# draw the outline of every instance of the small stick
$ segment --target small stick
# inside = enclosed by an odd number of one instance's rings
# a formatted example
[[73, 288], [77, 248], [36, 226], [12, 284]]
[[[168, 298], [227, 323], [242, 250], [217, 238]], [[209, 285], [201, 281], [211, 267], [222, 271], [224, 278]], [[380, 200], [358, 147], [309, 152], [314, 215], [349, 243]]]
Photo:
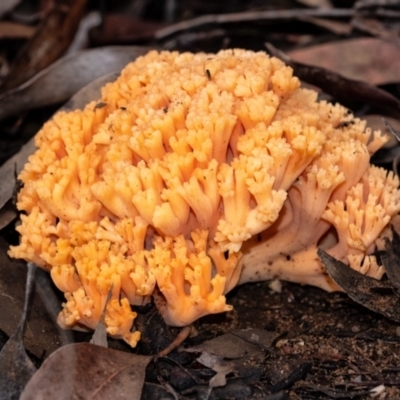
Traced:
[[193, 326], [192, 325], [188, 325], [183, 328], [177, 336], [173, 342], [171, 342], [169, 346], [157, 354], [158, 357], [162, 357], [166, 356], [182, 344], [186, 339], [192, 331]]

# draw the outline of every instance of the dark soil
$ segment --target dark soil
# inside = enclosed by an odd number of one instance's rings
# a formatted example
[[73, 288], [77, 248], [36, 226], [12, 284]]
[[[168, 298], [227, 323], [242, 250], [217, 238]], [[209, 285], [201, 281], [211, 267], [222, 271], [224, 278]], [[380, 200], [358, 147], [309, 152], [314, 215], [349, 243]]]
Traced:
[[358, 305], [342, 293], [327, 293], [316, 288], [283, 282], [281, 293], [273, 292], [267, 282], [243, 285], [230, 294], [228, 300], [234, 307], [234, 311], [228, 314], [205, 317], [196, 324], [197, 336], [188, 340], [188, 344], [196, 344], [234, 330], [255, 328], [264, 329], [276, 334], [273, 344], [265, 353], [265, 360], [257, 366], [263, 368], [259, 381], [251, 385], [252, 393], [248, 398], [271, 398], [271, 393], [286, 391], [291, 399], [356, 398], [367, 398], [370, 390], [382, 384], [386, 387], [385, 393], [377, 397], [391, 399], [400, 398], [400, 391], [397, 387], [400, 383], [400, 325], [393, 322]]

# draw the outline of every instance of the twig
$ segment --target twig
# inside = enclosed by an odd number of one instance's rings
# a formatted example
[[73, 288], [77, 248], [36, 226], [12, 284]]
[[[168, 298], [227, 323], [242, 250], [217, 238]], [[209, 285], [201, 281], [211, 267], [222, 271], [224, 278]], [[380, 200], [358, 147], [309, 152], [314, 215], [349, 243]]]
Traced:
[[[153, 37], [157, 40], [162, 40], [168, 37], [176, 34], [180, 32], [212, 24], [218, 24], [235, 23], [247, 21], [274, 20], [288, 20], [297, 19], [300, 17], [314, 17], [337, 18], [352, 18], [358, 11], [354, 9], [341, 9], [297, 9], [279, 10], [253, 11], [214, 15], [216, 14], [206, 15], [189, 20], [180, 22], [157, 31]], [[379, 9], [374, 12], [374, 16], [393, 18], [400, 18], [400, 12], [389, 10]]]
[[159, 352], [157, 356], [160, 357], [165, 357], [175, 349], [181, 345], [184, 341], [188, 337], [192, 330], [192, 325], [188, 325], [182, 329], [173, 342], [166, 348], [160, 352]]

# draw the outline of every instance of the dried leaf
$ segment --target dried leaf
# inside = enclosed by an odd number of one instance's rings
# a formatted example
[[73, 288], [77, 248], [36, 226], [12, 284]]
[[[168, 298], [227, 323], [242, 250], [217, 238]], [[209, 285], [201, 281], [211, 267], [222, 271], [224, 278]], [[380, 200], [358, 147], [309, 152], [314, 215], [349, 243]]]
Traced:
[[149, 50], [149, 48], [134, 46], [110, 46], [112, 47], [97, 48], [78, 52], [66, 56], [62, 58], [19, 87], [4, 93], [0, 97], [0, 120], [11, 116], [16, 115], [28, 110], [64, 102], [80, 89], [94, 80], [104, 75], [115, 71], [119, 71], [128, 63]]
[[14, 206], [13, 207], [12, 202], [13, 201], [9, 200], [0, 211], [0, 230], [7, 226], [8, 225], [17, 217], [17, 213]]
[[3, 91], [14, 88], [22, 84], [53, 63], [66, 51], [74, 36], [77, 30], [88, 0], [60, 0], [52, 3], [52, 6], [32, 38], [16, 57], [15, 61], [7, 78], [2, 87]]
[[334, 258], [324, 251], [319, 248], [318, 255], [323, 265], [332, 279], [339, 285], [350, 298], [367, 308], [373, 311], [381, 314], [395, 321], [400, 322], [400, 305], [399, 298], [393, 285], [390, 281], [385, 280], [381, 281], [365, 276], [359, 273], [340, 261]]
[[146, 368], [152, 357], [133, 354], [114, 350], [85, 343], [66, 345], [53, 353], [42, 365], [26, 386], [19, 400], [53, 399], [62, 400], [74, 399], [111, 400], [127, 399], [140, 400]]
[[[24, 339], [25, 348], [39, 359], [55, 350], [63, 344], [70, 342], [69, 332], [61, 330], [56, 323], [56, 319], [59, 309], [60, 300], [54, 300], [54, 287], [50, 280], [49, 274], [42, 270], [36, 269], [36, 283], [33, 295], [25, 332]], [[0, 319], [0, 330], [11, 336], [17, 328], [24, 305], [25, 289], [26, 263], [20, 260], [10, 259], [7, 255], [8, 245], [4, 240], [0, 238], [0, 302], [1, 306]]]
[[385, 243], [386, 251], [381, 255], [381, 259], [383, 264], [385, 268], [386, 273], [394, 286], [398, 289], [400, 289], [400, 237], [398, 233], [392, 228], [392, 233], [393, 237], [391, 241], [386, 237]]
[[247, 370], [252, 369], [252, 365], [248, 363], [249, 359], [257, 363], [262, 361], [265, 357], [264, 350], [270, 347], [276, 334], [259, 329], [251, 329], [247, 330], [237, 330], [215, 338], [193, 347], [184, 349], [189, 352], [202, 352], [201, 356], [197, 360], [197, 361], [218, 373], [209, 381], [209, 389], [226, 385], [226, 375], [234, 371], [238, 372], [243, 376], [248, 375]]
[[0, 352], [0, 398], [4, 400], [13, 399], [17, 399], [28, 381], [35, 372], [36, 369], [26, 352], [23, 345], [23, 335], [25, 328], [29, 304], [34, 285], [35, 273], [36, 266], [32, 263], [28, 263], [24, 304], [22, 315], [16, 331], [11, 336]]
[[[15, 185], [15, 172], [20, 172], [27, 161], [30, 154], [32, 154], [35, 150], [34, 139], [31, 139], [27, 144], [23, 146], [21, 150], [7, 161], [0, 167], [0, 177], [2, 184], [0, 187], [0, 208], [2, 208], [7, 202], [12, 197]], [[112, 73], [97, 79], [85, 87], [73, 96], [70, 101], [61, 108], [64, 110], [68, 110], [81, 108], [90, 101], [99, 97], [100, 97], [100, 89], [108, 82], [115, 80], [117, 73]]]
[[210, 379], [209, 384], [210, 388], [218, 387], [226, 385], [226, 376], [230, 373], [235, 371], [235, 367], [234, 363], [230, 362], [224, 361], [222, 357], [212, 354], [205, 352], [196, 360], [203, 365], [215, 371], [216, 375]]
[[[252, 335], [252, 329], [247, 331], [235, 331], [204, 342], [200, 344], [183, 350], [190, 352], [205, 352], [229, 359], [239, 359], [245, 357], [249, 358], [254, 357], [263, 357], [263, 345], [260, 349], [259, 343], [256, 344], [250, 343], [238, 335], [243, 335], [243, 332], [247, 332], [247, 335]], [[259, 337], [258, 331], [255, 335]]]
[[2, 0], [0, 4], [0, 17], [12, 10], [22, 1], [20, 0]]
[[359, 39], [351, 39], [328, 43], [290, 51], [287, 53], [293, 61], [310, 65], [316, 66], [330, 70], [342, 75], [347, 78], [351, 79], [364, 81], [374, 85], [379, 85], [394, 82], [399, 82], [400, 60], [400, 47], [395, 42], [373, 38], [361, 38]]
[[294, 74], [302, 80], [308, 83], [318, 87], [335, 98], [339, 102], [346, 104], [350, 101], [372, 106], [377, 108], [386, 115], [391, 116], [398, 116], [400, 109], [400, 100], [389, 93], [366, 82], [346, 78], [335, 72], [316, 66], [308, 65], [293, 61], [290, 57], [267, 42], [266, 47], [271, 54], [281, 59], [294, 70]]

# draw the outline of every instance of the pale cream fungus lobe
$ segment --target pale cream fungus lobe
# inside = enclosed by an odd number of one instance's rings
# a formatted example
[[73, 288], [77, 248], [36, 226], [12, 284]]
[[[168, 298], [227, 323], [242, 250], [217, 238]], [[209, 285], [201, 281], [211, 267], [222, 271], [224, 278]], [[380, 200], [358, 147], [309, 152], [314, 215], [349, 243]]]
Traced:
[[[341, 106], [318, 101], [315, 91], [303, 89], [289, 67], [263, 53], [234, 49], [212, 54], [199, 54], [152, 51], [126, 66], [118, 79], [103, 88], [101, 98], [80, 110], [57, 113], [36, 136], [37, 149], [19, 176], [24, 184], [18, 196], [18, 208], [23, 212], [18, 230], [21, 236], [20, 244], [10, 248], [10, 256], [33, 262], [50, 271], [51, 277], [66, 299], [57, 321], [65, 328], [95, 328], [105, 307], [105, 323], [108, 334], [135, 346], [141, 335], [133, 327], [136, 315], [130, 306], [145, 304], [153, 293], [162, 298], [160, 309], [167, 323], [181, 327], [207, 314], [230, 311], [224, 295], [239, 283], [277, 278], [318, 286], [328, 290], [338, 289], [325, 272], [316, 254], [318, 246], [363, 274], [379, 278], [385, 273], [372, 254], [380, 234], [400, 208], [399, 180], [394, 175], [369, 164], [371, 155], [387, 140], [378, 132], [373, 133]], [[111, 301], [105, 303], [111, 288]], [[96, 107], [100, 101], [105, 107]]]

